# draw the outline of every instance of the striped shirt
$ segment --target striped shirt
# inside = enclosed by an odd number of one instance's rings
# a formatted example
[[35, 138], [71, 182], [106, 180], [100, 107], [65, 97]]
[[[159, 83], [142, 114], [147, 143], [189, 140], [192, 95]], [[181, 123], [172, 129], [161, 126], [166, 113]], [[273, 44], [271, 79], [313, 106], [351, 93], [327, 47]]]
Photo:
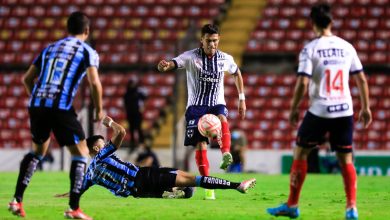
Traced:
[[100, 150], [98, 154], [93, 158], [87, 170], [84, 180], [82, 189], [85, 191], [91, 186], [96, 184], [104, 187], [108, 189], [115, 195], [121, 197], [127, 197], [133, 194], [135, 178], [140, 168], [129, 162], [125, 162], [118, 158], [114, 153], [116, 150], [115, 146], [110, 141], [106, 143], [104, 148]]
[[175, 63], [175, 67], [179, 69], [185, 69], [187, 76], [187, 85], [188, 95], [187, 108], [190, 106], [214, 106], [219, 104], [226, 105], [224, 94], [224, 72], [228, 72], [231, 74], [235, 74], [239, 68], [234, 61], [232, 56], [219, 50], [216, 51], [215, 55], [209, 58], [204, 52], [202, 48], [197, 48], [183, 53], [172, 60]]
[[75, 37], [67, 37], [52, 44], [45, 48], [34, 61], [33, 63], [38, 69], [40, 71], [38, 79], [33, 89], [29, 104], [29, 107], [42, 107], [65, 110], [69, 110], [72, 106], [73, 100], [79, 85], [86, 73], [86, 69], [89, 67], [94, 66], [98, 68], [99, 64], [99, 58], [97, 52], [88, 45]]

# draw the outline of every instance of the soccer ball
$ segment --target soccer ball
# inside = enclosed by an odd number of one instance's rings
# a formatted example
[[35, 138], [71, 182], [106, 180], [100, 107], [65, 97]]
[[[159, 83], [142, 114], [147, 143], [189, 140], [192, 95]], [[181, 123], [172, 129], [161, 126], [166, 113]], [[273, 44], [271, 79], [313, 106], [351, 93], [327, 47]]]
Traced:
[[198, 129], [201, 135], [205, 137], [212, 138], [214, 138], [220, 135], [221, 133], [221, 122], [218, 117], [212, 114], [204, 114], [199, 120], [198, 125]]

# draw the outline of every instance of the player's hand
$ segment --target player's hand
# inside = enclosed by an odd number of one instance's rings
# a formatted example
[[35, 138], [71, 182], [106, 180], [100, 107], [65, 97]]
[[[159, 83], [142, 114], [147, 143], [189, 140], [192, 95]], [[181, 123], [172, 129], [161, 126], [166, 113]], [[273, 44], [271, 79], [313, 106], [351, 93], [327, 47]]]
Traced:
[[163, 72], [167, 71], [169, 67], [169, 62], [165, 60], [161, 60], [158, 64], [157, 67], [158, 71]]
[[94, 121], [97, 122], [102, 121], [104, 117], [104, 114], [102, 110], [95, 109], [95, 114]]
[[362, 109], [359, 114], [359, 122], [363, 123], [364, 128], [368, 128], [368, 127], [372, 121], [372, 115], [370, 109]]
[[240, 116], [241, 120], [245, 119], [246, 111], [246, 105], [245, 100], [239, 100], [238, 112]]
[[296, 127], [298, 123], [299, 118], [299, 114], [298, 110], [291, 110], [290, 113], [289, 117], [289, 121], [290, 125], [293, 125], [291, 126]]
[[110, 127], [110, 126], [113, 121], [114, 120], [110, 117], [108, 116], [106, 116], [104, 117], [102, 122], [104, 126], [109, 127]]

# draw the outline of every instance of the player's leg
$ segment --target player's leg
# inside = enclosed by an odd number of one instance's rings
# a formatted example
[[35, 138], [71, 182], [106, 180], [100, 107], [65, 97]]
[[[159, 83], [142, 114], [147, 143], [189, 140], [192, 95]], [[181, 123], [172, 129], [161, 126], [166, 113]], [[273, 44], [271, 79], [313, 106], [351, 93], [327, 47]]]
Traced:
[[23, 208], [22, 202], [24, 193], [36, 169], [38, 164], [42, 159], [46, 153], [49, 146], [50, 138], [48, 138], [43, 144], [39, 144], [33, 143], [33, 151], [25, 155], [22, 161], [21, 160], [20, 168], [13, 200], [9, 204], [9, 210], [15, 215], [23, 217], [25, 216], [25, 212]]
[[358, 219], [358, 214], [356, 204], [357, 181], [357, 177], [355, 167], [353, 161], [353, 150], [352, 146], [353, 132], [353, 120], [352, 116], [348, 117], [344, 117], [335, 119], [332, 120], [333, 126], [329, 136], [332, 149], [336, 151], [336, 155], [338, 159], [341, 168], [341, 172], [343, 179], [344, 187], [346, 195], [346, 219]]
[[30, 119], [30, 131], [32, 135], [33, 146], [33, 150], [24, 156], [20, 164], [20, 168], [15, 191], [13, 200], [9, 204], [9, 209], [13, 214], [18, 215], [24, 217], [25, 213], [23, 209], [22, 203], [24, 192], [28, 185], [36, 169], [39, 162], [45, 155], [47, 151], [50, 141], [50, 136], [51, 126], [49, 122], [50, 121], [51, 113], [41, 109], [31, 108], [29, 109]]
[[[199, 172], [201, 176], [209, 176], [209, 163], [207, 155], [207, 142], [206, 142], [203, 141], [198, 143], [195, 149], [195, 157], [196, 163], [198, 167]], [[214, 190], [205, 189], [205, 196], [204, 198], [208, 200], [214, 200], [215, 198], [215, 194]]]
[[217, 105], [213, 107], [211, 107], [210, 112], [213, 114], [217, 115], [221, 122], [221, 134], [220, 141], [217, 141], [220, 143], [220, 147], [222, 155], [222, 160], [220, 164], [220, 168], [225, 170], [233, 161], [233, 160], [232, 156], [230, 152], [231, 144], [231, 135], [228, 122], [227, 119], [228, 111], [225, 105]]
[[70, 152], [71, 156], [71, 163], [69, 176], [70, 178], [69, 203], [70, 209], [64, 212], [65, 217], [69, 218], [88, 219], [92, 219], [84, 214], [79, 207], [79, 202], [81, 194], [81, 190], [83, 183], [86, 166], [89, 154], [89, 151], [86, 143], [85, 136], [83, 129], [80, 123], [77, 119], [77, 116], [73, 109], [69, 111], [60, 111], [55, 113], [55, 124], [53, 127], [53, 132], [60, 146], [67, 146]]
[[255, 183], [256, 183], [256, 179], [253, 178], [242, 182], [232, 182], [228, 180], [216, 177], [206, 176], [195, 176], [189, 173], [179, 170], [177, 170], [177, 174], [175, 184], [175, 186], [182, 187], [201, 187], [207, 189], [235, 189], [242, 193], [246, 193], [248, 189], [254, 187]]
[[298, 206], [300, 195], [301, 190], [307, 173], [307, 159], [308, 155], [313, 147], [320, 144], [324, 141], [324, 136], [326, 132], [326, 127], [324, 126], [325, 120], [318, 117], [314, 115], [309, 112], [307, 112], [300, 127], [298, 132], [297, 143], [297, 147], [294, 148], [294, 154], [293, 163], [291, 167], [290, 176], [290, 190], [289, 197], [287, 203], [281, 205], [277, 207], [267, 209], [268, 213], [275, 216], [287, 216], [291, 218], [295, 218], [299, 216], [299, 211]]

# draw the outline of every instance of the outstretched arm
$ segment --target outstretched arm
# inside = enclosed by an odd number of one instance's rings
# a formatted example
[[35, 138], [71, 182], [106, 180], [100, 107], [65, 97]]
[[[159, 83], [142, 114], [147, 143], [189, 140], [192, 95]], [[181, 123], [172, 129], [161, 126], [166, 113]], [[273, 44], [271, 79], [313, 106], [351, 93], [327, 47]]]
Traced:
[[126, 134], [126, 130], [119, 124], [114, 121], [113, 119], [108, 116], [105, 116], [103, 119], [103, 125], [104, 125], [109, 128], [112, 128], [114, 132], [113, 136], [111, 139], [111, 141], [117, 149], [121, 146], [123, 140]]
[[170, 61], [162, 60], [158, 63], [157, 68], [159, 72], [166, 72], [174, 69], [175, 67], [175, 65], [173, 61]]

